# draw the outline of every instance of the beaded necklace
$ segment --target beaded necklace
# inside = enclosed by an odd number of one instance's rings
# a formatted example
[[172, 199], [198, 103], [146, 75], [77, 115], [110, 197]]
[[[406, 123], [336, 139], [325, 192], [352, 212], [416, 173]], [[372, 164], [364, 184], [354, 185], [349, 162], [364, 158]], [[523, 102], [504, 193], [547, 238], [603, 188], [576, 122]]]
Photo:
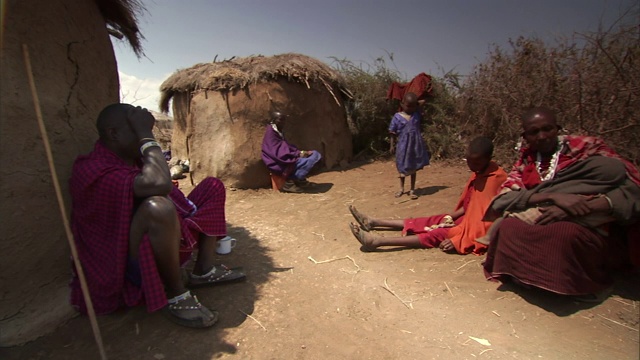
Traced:
[[556, 150], [549, 161], [549, 165], [547, 169], [543, 171], [542, 168], [542, 157], [540, 153], [541, 152], [537, 152], [537, 158], [535, 164], [539, 175], [542, 181], [546, 181], [552, 179], [555, 174], [559, 159], [559, 155], [561, 151], [562, 145], [560, 140], [558, 143]]

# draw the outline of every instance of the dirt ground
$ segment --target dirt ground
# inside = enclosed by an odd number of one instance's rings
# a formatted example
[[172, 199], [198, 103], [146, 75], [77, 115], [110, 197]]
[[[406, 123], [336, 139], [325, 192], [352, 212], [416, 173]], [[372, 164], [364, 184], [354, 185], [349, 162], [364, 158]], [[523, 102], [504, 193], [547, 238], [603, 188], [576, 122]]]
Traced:
[[[320, 192], [313, 194], [283, 194], [267, 190], [227, 190], [227, 216], [230, 234], [239, 241], [231, 255], [219, 256], [220, 262], [232, 266], [243, 265], [249, 277], [246, 282], [196, 290], [196, 294], [203, 303], [220, 312], [220, 322], [212, 329], [198, 330], [178, 327], [159, 314], [148, 314], [142, 307], [98, 318], [109, 359], [189, 359], [193, 360], [235, 358], [246, 359], [633, 359], [639, 359], [640, 274], [634, 273], [618, 279], [612, 296], [602, 304], [580, 304], [560, 296], [509, 287], [484, 280], [481, 264], [484, 257], [451, 255], [438, 250], [400, 249], [363, 253], [346, 226], [351, 219], [346, 205], [355, 204], [362, 212], [382, 217], [397, 218], [446, 212], [453, 207], [469, 174], [464, 165], [434, 164], [418, 174], [419, 200], [394, 199], [397, 182], [392, 162], [375, 162], [358, 165], [343, 171], [324, 172], [309, 179], [319, 184]], [[50, 335], [21, 347], [0, 349], [1, 359], [99, 359], [88, 318], [76, 317]]]

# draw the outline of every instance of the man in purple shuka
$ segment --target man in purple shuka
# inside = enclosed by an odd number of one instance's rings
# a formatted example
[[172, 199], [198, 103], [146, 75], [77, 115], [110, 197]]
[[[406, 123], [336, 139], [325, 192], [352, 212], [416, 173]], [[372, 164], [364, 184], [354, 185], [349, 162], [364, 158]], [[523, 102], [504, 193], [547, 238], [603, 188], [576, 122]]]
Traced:
[[300, 150], [295, 146], [286, 141], [282, 132], [284, 125], [286, 116], [280, 112], [272, 112], [270, 122], [267, 126], [262, 145], [262, 159], [271, 173], [283, 176], [286, 180], [285, 185], [279, 190], [283, 192], [300, 193], [304, 192], [304, 188], [312, 185], [307, 181], [306, 176], [316, 163], [321, 159], [321, 155], [318, 151], [312, 150]]

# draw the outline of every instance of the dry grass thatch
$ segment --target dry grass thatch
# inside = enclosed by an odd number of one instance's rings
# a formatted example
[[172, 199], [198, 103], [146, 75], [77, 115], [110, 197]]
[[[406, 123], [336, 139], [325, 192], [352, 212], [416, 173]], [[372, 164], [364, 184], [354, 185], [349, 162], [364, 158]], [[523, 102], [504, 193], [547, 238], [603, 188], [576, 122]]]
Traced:
[[104, 19], [110, 34], [121, 39], [125, 37], [138, 57], [143, 55], [141, 40], [144, 39], [138, 27], [138, 17], [146, 10], [140, 0], [94, 0], [99, 9]]
[[310, 89], [310, 83], [320, 82], [335, 98], [337, 94], [336, 89], [349, 96], [342, 78], [339, 73], [320, 61], [304, 55], [292, 53], [287, 53], [268, 57], [258, 56], [231, 59], [218, 62], [204, 63], [198, 64], [186, 69], [178, 70], [161, 84], [160, 110], [167, 113], [169, 109], [169, 103], [174, 94], [182, 92], [191, 92], [199, 90], [230, 91], [242, 89], [253, 83], [271, 81], [282, 77], [289, 81], [303, 83]]

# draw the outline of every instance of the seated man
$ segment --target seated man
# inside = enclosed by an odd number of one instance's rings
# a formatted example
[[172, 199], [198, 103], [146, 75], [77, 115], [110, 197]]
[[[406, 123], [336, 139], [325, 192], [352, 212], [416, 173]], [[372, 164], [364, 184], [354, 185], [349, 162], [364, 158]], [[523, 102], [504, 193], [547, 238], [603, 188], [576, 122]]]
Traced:
[[[470, 143], [466, 156], [467, 164], [472, 173], [459, 200], [454, 212], [422, 218], [411, 218], [403, 220], [385, 220], [370, 218], [359, 212], [352, 205], [348, 208], [360, 225], [361, 229], [355, 224], [350, 224], [351, 231], [362, 245], [364, 250], [373, 249], [382, 246], [397, 246], [431, 248], [438, 247], [444, 251], [450, 252], [455, 251], [461, 254], [473, 253], [482, 254], [486, 249], [485, 245], [476, 241], [485, 235], [491, 223], [482, 221], [483, 216], [493, 197], [497, 194], [501, 184], [505, 181], [506, 177], [504, 170], [491, 160], [493, 151], [492, 141], [486, 138], [480, 137], [475, 139]], [[402, 229], [402, 237], [384, 237], [371, 235], [368, 231], [376, 228], [389, 229]]]
[[[194, 327], [207, 327], [215, 324], [218, 315], [205, 307], [185, 288], [180, 265], [190, 258], [191, 250], [198, 249], [197, 260], [187, 286], [199, 286], [245, 278], [244, 273], [212, 263], [217, 240], [226, 235], [225, 210], [225, 190], [222, 182], [214, 178], [206, 178], [186, 197], [172, 185], [170, 173], [164, 156], [152, 133], [155, 118], [145, 109], [125, 104], [112, 104], [103, 109], [97, 120], [99, 138], [90, 154], [78, 157], [74, 164], [70, 184], [72, 200], [72, 226], [80, 260], [85, 273], [94, 308], [98, 314], [110, 313], [123, 306], [132, 306], [145, 303], [149, 312], [162, 309], [178, 324]], [[71, 301], [82, 313], [87, 311], [76, 273], [71, 282]]]
[[286, 141], [282, 132], [285, 125], [285, 115], [279, 112], [272, 112], [270, 122], [267, 126], [262, 145], [262, 159], [271, 173], [283, 176], [286, 180], [285, 184], [280, 190], [284, 192], [301, 193], [305, 191], [301, 189], [310, 185], [306, 178], [308, 174], [313, 167], [321, 158], [321, 154], [313, 150], [300, 150], [295, 146]]
[[559, 136], [555, 113], [546, 108], [535, 108], [523, 114], [522, 123], [525, 143], [500, 195], [492, 202], [485, 219], [494, 219], [498, 216], [505, 216], [502, 221], [497, 221], [491, 231], [490, 243], [484, 268], [487, 278], [532, 286], [560, 294], [573, 295], [577, 300], [602, 301], [613, 283], [609, 271], [630, 263], [629, 246], [637, 246], [639, 239], [638, 231], [630, 232], [628, 226], [634, 224], [637, 229], [640, 215], [640, 175], [632, 164], [621, 157], [597, 138], [582, 136]]

